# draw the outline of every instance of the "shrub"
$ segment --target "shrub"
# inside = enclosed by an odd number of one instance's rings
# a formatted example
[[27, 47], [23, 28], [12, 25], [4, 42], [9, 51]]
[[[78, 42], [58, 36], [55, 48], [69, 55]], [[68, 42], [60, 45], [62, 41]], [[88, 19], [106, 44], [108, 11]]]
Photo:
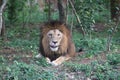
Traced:
[[120, 54], [116, 53], [112, 53], [114, 54], [107, 54], [107, 58], [108, 62], [112, 65], [116, 65], [116, 64], [120, 63]]
[[102, 39], [97, 38], [93, 39], [95, 38], [91, 39], [87, 37], [84, 39], [75, 40], [75, 44], [78, 48], [81, 47], [82, 47], [86, 54], [86, 56], [91, 57], [89, 56], [95, 55], [99, 53], [101, 53], [101, 52], [106, 50], [106, 39], [102, 38]]

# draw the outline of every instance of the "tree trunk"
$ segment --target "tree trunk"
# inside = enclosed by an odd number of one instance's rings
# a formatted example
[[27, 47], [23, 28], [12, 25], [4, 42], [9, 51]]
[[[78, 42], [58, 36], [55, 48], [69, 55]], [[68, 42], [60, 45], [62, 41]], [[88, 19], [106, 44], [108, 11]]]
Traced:
[[0, 36], [4, 36], [5, 34], [5, 29], [3, 17], [3, 12], [6, 4], [6, 0], [0, 0]]
[[66, 23], [65, 21], [66, 25], [68, 21], [68, 13], [69, 5], [68, 0], [66, 0], [66, 15], [65, 13], [66, 19]]
[[110, 0], [111, 12], [111, 18], [113, 21], [118, 22], [120, 17], [120, 0]]
[[63, 5], [63, 0], [58, 0], [58, 5], [59, 15], [59, 19], [60, 21], [65, 23], [66, 21], [65, 8]]
[[2, 22], [3, 24], [2, 18], [3, 20], [2, 16], [2, 12], [1, 8], [2, 4], [2, 0], [0, 0], [0, 34], [1, 36], [2, 26]]
[[52, 20], [51, 19], [51, 4], [50, 0], [48, 0], [48, 21]]
[[2, 13], [0, 10], [0, 34], [1, 36], [2, 29], [3, 25], [2, 27], [3, 22]]

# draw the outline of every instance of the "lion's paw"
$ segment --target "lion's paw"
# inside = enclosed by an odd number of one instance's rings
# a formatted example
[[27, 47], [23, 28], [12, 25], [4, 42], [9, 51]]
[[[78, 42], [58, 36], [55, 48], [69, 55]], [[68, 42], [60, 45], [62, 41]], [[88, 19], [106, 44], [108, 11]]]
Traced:
[[53, 61], [50, 63], [54, 66], [58, 66], [59, 64], [54, 61]]
[[39, 54], [34, 57], [36, 58], [41, 58], [42, 56], [40, 52]]
[[51, 60], [48, 58], [46, 58], [46, 62], [50, 64], [51, 64]]

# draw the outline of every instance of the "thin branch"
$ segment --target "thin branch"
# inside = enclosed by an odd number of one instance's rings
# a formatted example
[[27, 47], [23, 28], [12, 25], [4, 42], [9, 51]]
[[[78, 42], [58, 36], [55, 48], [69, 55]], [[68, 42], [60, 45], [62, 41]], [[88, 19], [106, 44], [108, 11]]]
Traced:
[[80, 19], [79, 18], [79, 17], [73, 4], [71, 0], [68, 0], [73, 10], [74, 14], [76, 17], [77, 21], [81, 27], [83, 36], [85, 35], [85, 32]]

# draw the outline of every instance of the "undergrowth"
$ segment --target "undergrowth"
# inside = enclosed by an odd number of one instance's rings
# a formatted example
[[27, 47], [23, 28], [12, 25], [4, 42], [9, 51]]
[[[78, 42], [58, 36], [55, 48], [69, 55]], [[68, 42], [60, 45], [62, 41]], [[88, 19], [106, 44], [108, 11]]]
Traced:
[[95, 62], [91, 62], [90, 64], [85, 64], [71, 63], [65, 63], [65, 65], [68, 69], [69, 68], [70, 71], [75, 72], [80, 72], [81, 71], [85, 73], [86, 77], [87, 77], [93, 80], [119, 80], [120, 78], [120, 71], [117, 71], [117, 69], [113, 69], [115, 68], [107, 62], [93, 61]]
[[[66, 80], [68, 79], [66, 74], [70, 73], [69, 72], [73, 73], [71, 72], [79, 73], [77, 72], [82, 72], [86, 75], [83, 77], [91, 78], [89, 79], [96, 80], [119, 80], [120, 78], [120, 71], [118, 70], [120, 63], [120, 57], [119, 53], [111, 53], [107, 54], [104, 54], [107, 56], [107, 60], [104, 62], [97, 60], [88, 64], [82, 64], [78, 62], [80, 61], [70, 62], [65, 62], [62, 70], [60, 72], [59, 69], [54, 68], [46, 62], [44, 58], [38, 59], [32, 58], [30, 63], [28, 64], [24, 63], [26, 62], [21, 62], [16, 60], [12, 63], [10, 64], [6, 64], [10, 61], [5, 60], [4, 56], [0, 55], [0, 79], [3, 80]], [[0, 50], [5, 47], [11, 47], [16, 49], [20, 49], [25, 52], [28, 51], [32, 52], [33, 56], [34, 55], [38, 54], [39, 38], [39, 32], [38, 28], [35, 28], [34, 31], [32, 27], [30, 30], [27, 27], [23, 29], [23, 28], [18, 27], [16, 28], [12, 28], [12, 30], [8, 28], [7, 31], [7, 39], [9, 39], [5, 42], [1, 40], [0, 41], [0, 45], [1, 49]], [[100, 37], [89, 37], [82, 38], [81, 34], [80, 34], [77, 32], [73, 32], [73, 40], [75, 43], [76, 48], [77, 52], [81, 47], [85, 53], [83, 54], [84, 58], [95, 57], [93, 56], [98, 55], [106, 50], [106, 46], [107, 40], [105, 37], [100, 38]], [[116, 46], [116, 41], [115, 44], [113, 39], [112, 41], [111, 50], [115, 51], [117, 49], [118, 52], [118, 46]], [[76, 79], [79, 80], [79, 79], [80, 78]], [[17, 55], [16, 57], [18, 57]], [[21, 54], [22, 56], [22, 53]]]
[[13, 64], [14, 65], [7, 66], [3, 66], [6, 68], [2, 69], [1, 73], [2, 71], [3, 73], [3, 71], [7, 73], [3, 74], [0, 74], [1, 78], [5, 80], [55, 80], [54, 73], [54, 71], [50, 70], [46, 70], [42, 67], [38, 66], [34, 64], [29, 64], [28, 66], [28, 64], [15, 61]]

